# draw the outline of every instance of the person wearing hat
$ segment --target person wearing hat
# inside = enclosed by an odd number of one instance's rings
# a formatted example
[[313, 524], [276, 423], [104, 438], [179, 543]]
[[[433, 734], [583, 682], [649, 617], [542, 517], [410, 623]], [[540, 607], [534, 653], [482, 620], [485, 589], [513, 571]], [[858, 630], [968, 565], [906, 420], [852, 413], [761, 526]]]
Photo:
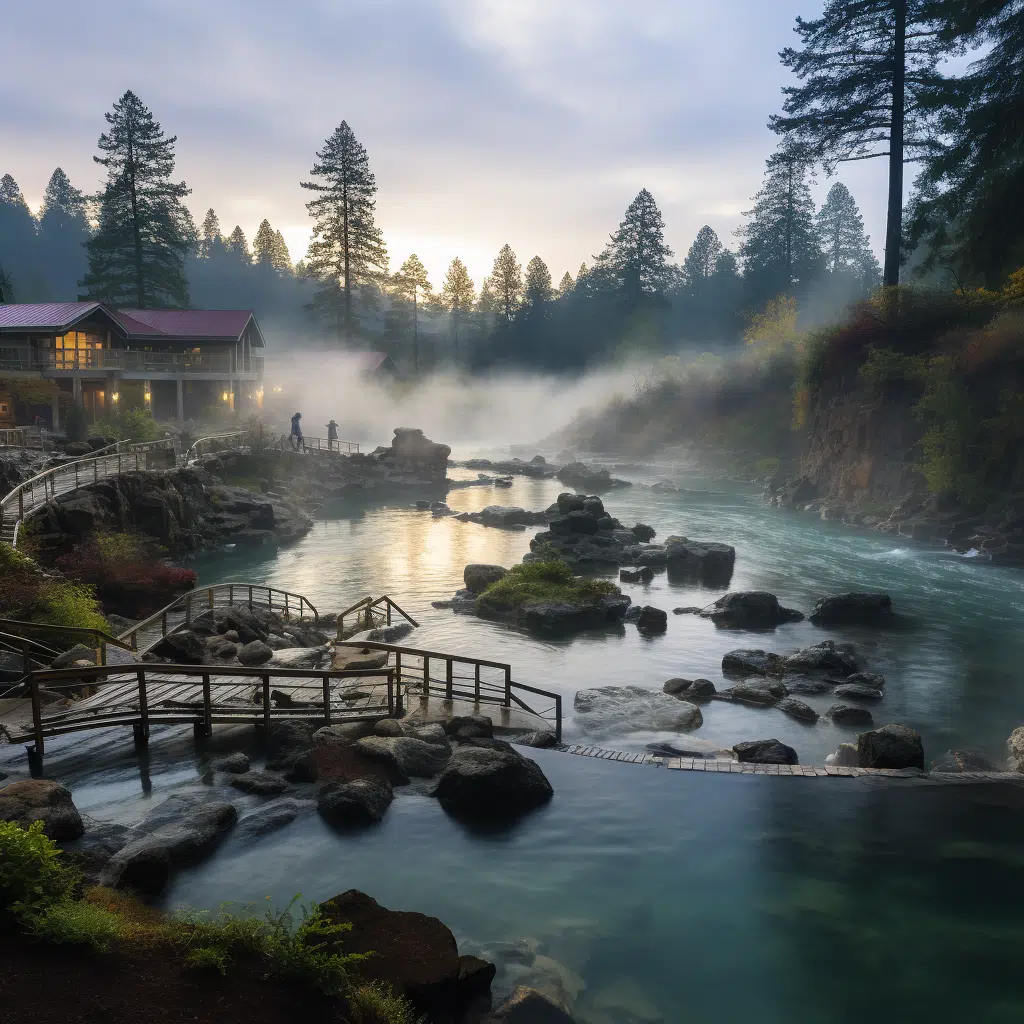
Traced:
[[300, 421], [301, 419], [301, 412], [296, 412], [291, 419], [291, 432], [289, 440], [293, 450], [297, 450], [301, 448], [305, 452], [304, 440], [301, 429]]
[[335, 444], [338, 440], [338, 425], [332, 418], [327, 425], [329, 448], [329, 450], [333, 450]]

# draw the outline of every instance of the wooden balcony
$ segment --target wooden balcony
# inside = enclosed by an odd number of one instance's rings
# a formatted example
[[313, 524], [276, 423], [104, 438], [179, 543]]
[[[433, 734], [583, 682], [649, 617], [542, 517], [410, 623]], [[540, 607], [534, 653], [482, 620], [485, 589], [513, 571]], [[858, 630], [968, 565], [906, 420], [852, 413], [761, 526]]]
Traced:
[[38, 352], [27, 346], [7, 346], [0, 344], [0, 370], [39, 371], [44, 373], [117, 371], [135, 373], [200, 374], [263, 374], [263, 357], [251, 356], [247, 359], [239, 357], [232, 351], [193, 353], [108, 349], [53, 350]]

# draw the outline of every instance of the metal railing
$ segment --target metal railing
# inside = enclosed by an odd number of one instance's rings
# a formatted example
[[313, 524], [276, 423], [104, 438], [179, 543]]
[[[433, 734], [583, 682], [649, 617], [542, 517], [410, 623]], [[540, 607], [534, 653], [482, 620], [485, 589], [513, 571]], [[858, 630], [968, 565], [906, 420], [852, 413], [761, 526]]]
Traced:
[[240, 446], [242, 439], [248, 436], [246, 431], [231, 431], [224, 433], [206, 436], [197, 440], [186, 450], [183, 459], [186, 465], [205, 454]]
[[0, 447], [12, 447], [36, 450], [50, 450], [54, 443], [39, 430], [33, 427], [22, 426], [11, 428], [0, 428]]
[[27, 516], [37, 511], [61, 494], [76, 490], [80, 487], [127, 472], [145, 469], [147, 465], [145, 453], [128, 451], [129, 442], [114, 443], [86, 457], [67, 462], [38, 474], [18, 485], [0, 500], [0, 533], [15, 548], [21, 524]]
[[[356, 442], [335, 439], [331, 440], [323, 438], [303, 436], [303, 442], [301, 448], [309, 452], [317, 454], [349, 455], [360, 453], [360, 445]], [[282, 434], [279, 445], [282, 450], [289, 449], [295, 450], [291, 436]]]
[[131, 443], [130, 447], [131, 451], [142, 453], [148, 453], [158, 451], [171, 451], [177, 454], [180, 452], [180, 440], [176, 437], [166, 437], [150, 441]]
[[[456, 699], [471, 702], [476, 705], [491, 705], [513, 710], [517, 708], [553, 726], [556, 742], [561, 742], [562, 724], [562, 700], [559, 694], [516, 682], [512, 678], [512, 670], [510, 664], [380, 642], [362, 640], [338, 641], [335, 646], [385, 651], [394, 657], [395, 680], [398, 687], [398, 700], [402, 702], [402, 691], [428, 698], [432, 696], [449, 701]], [[520, 694], [543, 697], [551, 701], [549, 706], [534, 708]], [[443, 665], [443, 676], [432, 675], [432, 663]], [[466, 668], [470, 674], [462, 674]]]
[[345, 628], [345, 619], [353, 615], [357, 616], [355, 629], [370, 629], [392, 624], [392, 610], [417, 628], [419, 623], [388, 596], [384, 595], [376, 599], [367, 596], [339, 614], [337, 618], [337, 639], [344, 639]]
[[[106, 649], [109, 645], [128, 651], [133, 650], [128, 643], [102, 630], [88, 627], [75, 627], [0, 618], [0, 631], [6, 634], [24, 638], [31, 644], [35, 643], [28, 634], [40, 634], [53, 637], [58, 637], [63, 641], [71, 641], [69, 647], [79, 643], [93, 651], [99, 665], [106, 665]], [[48, 665], [61, 651], [54, 649], [47, 663]], [[50, 653], [50, 648], [36, 644], [43, 653]]]
[[141, 655], [146, 653], [168, 635], [190, 627], [195, 617], [204, 612], [226, 607], [239, 606], [266, 609], [292, 619], [305, 620], [308, 614], [315, 626], [320, 618], [315, 607], [305, 596], [260, 584], [238, 583], [223, 583], [192, 590], [178, 598], [120, 635], [119, 640]]
[[[304, 669], [224, 666], [141, 665], [101, 666], [31, 672], [25, 684], [32, 704], [32, 727], [11, 735], [12, 742], [33, 741], [30, 758], [38, 764], [43, 756], [46, 737], [88, 729], [132, 725], [138, 745], [146, 745], [151, 724], [193, 723], [198, 734], [210, 736], [213, 724], [250, 722], [268, 727], [275, 720], [358, 721], [394, 717], [399, 709], [395, 672], [391, 669]], [[62, 702], [53, 711], [44, 710], [43, 696], [53, 703]], [[272, 680], [282, 684], [289, 692], [271, 689]], [[68, 707], [61, 699], [75, 701]], [[346, 689], [345, 680], [355, 683]]]

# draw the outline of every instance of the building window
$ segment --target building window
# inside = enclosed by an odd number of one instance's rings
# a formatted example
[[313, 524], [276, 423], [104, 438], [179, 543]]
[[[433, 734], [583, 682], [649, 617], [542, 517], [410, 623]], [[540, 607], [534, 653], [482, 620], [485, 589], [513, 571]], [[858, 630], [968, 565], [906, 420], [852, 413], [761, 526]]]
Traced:
[[105, 348], [105, 340], [102, 335], [92, 332], [74, 330], [66, 332], [63, 336], [57, 336], [55, 340], [55, 367], [60, 368], [83, 368], [93, 366], [99, 362], [88, 354]]

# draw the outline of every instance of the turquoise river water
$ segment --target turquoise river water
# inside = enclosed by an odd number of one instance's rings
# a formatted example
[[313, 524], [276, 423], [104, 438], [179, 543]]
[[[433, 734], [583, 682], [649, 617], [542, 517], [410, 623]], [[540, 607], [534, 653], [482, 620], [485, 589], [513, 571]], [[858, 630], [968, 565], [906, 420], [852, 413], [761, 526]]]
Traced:
[[[465, 950], [481, 952], [499, 963], [498, 994], [523, 981], [567, 999], [589, 1024], [759, 1020], [765, 1024], [835, 1024], [865, 1020], [1017, 1022], [1024, 1019], [1024, 933], [1017, 901], [1024, 892], [1024, 792], [1016, 786], [704, 775], [536, 751], [557, 795], [550, 805], [506, 831], [476, 833], [456, 824], [414, 786], [400, 791], [381, 826], [356, 834], [335, 835], [311, 812], [252, 845], [232, 836], [211, 861], [176, 878], [167, 904], [211, 907], [225, 901], [286, 903], [299, 889], [308, 901], [356, 886], [391, 907], [435, 913], [453, 929]], [[533, 535], [440, 519], [401, 504], [342, 503], [324, 510], [309, 537], [277, 551], [221, 552], [194, 563], [202, 583], [226, 580], [269, 583], [302, 593], [324, 610], [338, 610], [370, 592], [390, 594], [423, 624], [406, 643], [511, 662], [516, 680], [561, 692], [567, 701], [566, 737], [627, 750], [678, 737], [645, 732], [589, 736], [571, 716], [572, 696], [582, 686], [634, 684], [656, 689], [670, 676], [705, 676], [721, 684], [720, 657], [735, 646], [783, 651], [829, 637], [857, 642], [888, 684], [875, 721], [899, 721], [920, 730], [929, 760], [952, 747], [972, 747], [998, 759], [1009, 731], [1024, 720], [1024, 575], [888, 537], [763, 507], [757, 496], [661, 468], [638, 482], [670, 474], [688, 491], [664, 496], [639, 486], [605, 495], [607, 508], [625, 523], [647, 522], [659, 532], [732, 543], [738, 551], [732, 589], [765, 589], [805, 612], [820, 595], [850, 589], [886, 590], [903, 619], [888, 630], [823, 630], [802, 622], [759, 634], [722, 630], [694, 616], [670, 616], [666, 635], [644, 639], [631, 627], [551, 642], [429, 606], [458, 589], [466, 562], [515, 563]], [[124, 733], [83, 734], [47, 745], [47, 771], [72, 785], [78, 807], [97, 819], [131, 821], [171, 792], [206, 787], [189, 731], [168, 730], [140, 761]], [[818, 763], [854, 731], [799, 724], [776, 712], [712, 702], [695, 737], [717, 747], [774, 735], [797, 748], [802, 763]], [[561, 489], [557, 482], [517, 479], [510, 491], [472, 487], [448, 493], [451, 508], [470, 511], [495, 502], [543, 509]], [[649, 586], [623, 586], [635, 600], [665, 608], [709, 603], [721, 592], [672, 583], [662, 574]], [[823, 711], [832, 698], [805, 698]]]

